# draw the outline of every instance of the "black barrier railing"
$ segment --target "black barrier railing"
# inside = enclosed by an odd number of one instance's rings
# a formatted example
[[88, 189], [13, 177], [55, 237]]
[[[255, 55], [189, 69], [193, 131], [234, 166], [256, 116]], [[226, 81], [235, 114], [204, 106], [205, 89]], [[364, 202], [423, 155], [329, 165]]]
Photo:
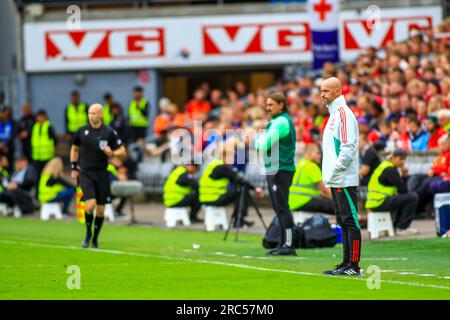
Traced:
[[[153, 157], [150, 161], [141, 163], [139, 166], [137, 175], [139, 180], [144, 184], [144, 193], [155, 194], [162, 194], [164, 182], [174, 167], [174, 164], [167, 162], [160, 162], [158, 157]], [[431, 168], [433, 161], [439, 153], [436, 152], [407, 152], [408, 156], [405, 162], [410, 175], [417, 174], [426, 174], [429, 168]], [[262, 172], [262, 167], [257, 164], [248, 165], [245, 174], [245, 178], [254, 185], [263, 188], [266, 192], [268, 194], [266, 179]], [[389, 153], [383, 153], [382, 158], [386, 157]], [[301, 155], [297, 155], [298, 159]], [[364, 194], [359, 195], [363, 196]]]

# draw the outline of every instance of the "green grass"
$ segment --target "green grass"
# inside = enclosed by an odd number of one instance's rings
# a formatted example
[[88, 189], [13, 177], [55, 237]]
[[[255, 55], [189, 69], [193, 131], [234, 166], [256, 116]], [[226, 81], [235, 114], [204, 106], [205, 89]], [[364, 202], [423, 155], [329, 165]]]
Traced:
[[[223, 236], [221, 232], [208, 233], [200, 231], [171, 230], [157, 228], [104, 225], [101, 237], [102, 250], [82, 249], [80, 244], [84, 235], [84, 227], [76, 222], [42, 221], [31, 219], [0, 218], [0, 299], [450, 299], [450, 240], [439, 238], [420, 240], [382, 241], [363, 244], [361, 266], [365, 269], [371, 265], [394, 272], [381, 272], [381, 289], [368, 289], [366, 279], [369, 275], [357, 278], [321, 276], [321, 272], [340, 261], [343, 248], [339, 245], [333, 248], [298, 250], [298, 257], [266, 257], [259, 235], [241, 234], [241, 242], [235, 242], [233, 233], [227, 242], [222, 241]], [[81, 290], [67, 290], [66, 281], [70, 275], [66, 272], [69, 265], [78, 265], [81, 271]], [[193, 244], [199, 244], [201, 248], [193, 249]], [[413, 274], [399, 274], [406, 271]]]

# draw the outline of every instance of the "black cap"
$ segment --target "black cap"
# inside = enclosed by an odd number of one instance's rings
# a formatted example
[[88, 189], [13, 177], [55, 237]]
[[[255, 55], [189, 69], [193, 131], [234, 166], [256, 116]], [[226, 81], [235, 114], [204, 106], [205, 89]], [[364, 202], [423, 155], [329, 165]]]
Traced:
[[142, 92], [143, 90], [144, 89], [140, 86], [135, 86], [134, 89], [134, 91], [138, 91]]
[[40, 109], [36, 112], [36, 116], [42, 115], [47, 116], [47, 114], [45, 110], [44, 109]]
[[407, 157], [407, 153], [403, 150], [401, 149], [397, 149], [393, 151], [392, 156], [395, 157], [400, 157], [405, 158]]

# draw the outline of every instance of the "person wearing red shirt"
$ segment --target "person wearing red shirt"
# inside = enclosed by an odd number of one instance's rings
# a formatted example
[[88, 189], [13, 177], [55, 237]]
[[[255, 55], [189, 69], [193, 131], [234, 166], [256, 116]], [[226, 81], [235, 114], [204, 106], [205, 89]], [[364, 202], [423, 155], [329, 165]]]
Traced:
[[201, 89], [197, 89], [194, 94], [194, 98], [187, 103], [186, 106], [185, 110], [191, 120], [196, 121], [204, 119], [202, 114], [207, 114], [210, 112], [211, 108], [211, 103], [206, 100], [205, 94], [203, 90]]
[[425, 121], [425, 128], [430, 134], [429, 140], [428, 143], [428, 150], [434, 150], [438, 148], [438, 142], [441, 137], [445, 134], [447, 133], [443, 128], [439, 126], [437, 117], [433, 115], [429, 115]]

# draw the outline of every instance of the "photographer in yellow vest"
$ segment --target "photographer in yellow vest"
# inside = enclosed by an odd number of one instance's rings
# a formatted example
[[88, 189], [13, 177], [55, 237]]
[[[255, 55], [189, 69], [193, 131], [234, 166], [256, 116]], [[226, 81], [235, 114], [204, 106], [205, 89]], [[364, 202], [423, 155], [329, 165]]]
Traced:
[[235, 204], [233, 217], [237, 215], [238, 209], [242, 209], [240, 222], [235, 218], [234, 227], [252, 226], [255, 223], [244, 219], [247, 214], [248, 204], [248, 198], [244, 196], [242, 208], [239, 207], [240, 186], [247, 184], [248, 189], [255, 191], [256, 195], [260, 198], [264, 198], [264, 192], [261, 188], [253, 186], [237, 174], [233, 169], [234, 158], [236, 146], [235, 142], [224, 142], [220, 147], [219, 157], [210, 162], [203, 172], [199, 182], [199, 199], [202, 204], [212, 206], [223, 207], [233, 203]]
[[36, 121], [33, 126], [31, 132], [31, 138], [32, 156], [33, 166], [38, 178], [40, 175], [42, 170], [46, 164], [49, 160], [55, 157], [55, 151], [57, 143], [57, 137], [55, 132], [52, 126], [49, 121], [45, 110], [39, 110], [36, 114]]
[[391, 154], [388, 160], [384, 160], [374, 171], [369, 181], [368, 187], [367, 200], [365, 204], [366, 209], [373, 211], [385, 211], [396, 212], [394, 223], [397, 235], [406, 235], [417, 234], [418, 230], [409, 227], [416, 212], [419, 199], [418, 195], [413, 192], [408, 192], [406, 181], [407, 171], [405, 164], [405, 160], [407, 156], [405, 151], [398, 149]]
[[189, 206], [191, 210], [190, 213], [190, 219], [192, 223], [202, 223], [203, 221], [197, 217], [201, 207], [199, 200], [198, 187], [198, 182], [193, 175], [198, 172], [198, 165], [192, 161], [184, 165], [177, 166], [169, 175], [165, 182], [163, 192], [163, 199], [165, 207], [185, 207]]
[[302, 211], [320, 213], [334, 214], [333, 203], [331, 199], [331, 191], [322, 183], [322, 173], [319, 166], [321, 162], [321, 154], [318, 145], [309, 143], [305, 145], [304, 157], [298, 162], [292, 183], [289, 189], [289, 196], [288, 201], [290, 211]]
[[80, 95], [78, 91], [75, 90], [71, 92], [71, 103], [68, 104], [65, 110], [65, 125], [66, 133], [71, 136], [78, 131], [79, 128], [85, 125], [87, 125], [88, 121], [88, 105], [84, 102], [80, 102]]
[[104, 113], [103, 120], [103, 124], [106, 125], [110, 125], [111, 121], [113, 120], [113, 116], [111, 112], [111, 107], [114, 102], [113, 97], [111, 93], [108, 92], [104, 94], [103, 115]]
[[148, 125], [149, 127], [149, 122], [148, 118], [149, 114], [149, 103], [147, 99], [143, 97], [143, 88], [137, 85], [134, 89], [134, 99], [130, 101], [128, 109], [129, 123], [129, 142], [135, 142], [140, 139], [145, 139]]

